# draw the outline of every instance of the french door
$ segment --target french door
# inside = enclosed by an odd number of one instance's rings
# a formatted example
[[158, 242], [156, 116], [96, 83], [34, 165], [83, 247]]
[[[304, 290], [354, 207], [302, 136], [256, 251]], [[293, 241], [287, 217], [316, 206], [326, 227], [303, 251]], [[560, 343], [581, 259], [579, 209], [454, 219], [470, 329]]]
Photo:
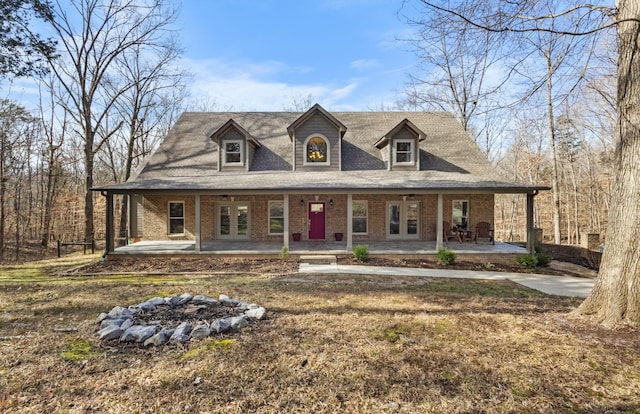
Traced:
[[240, 239], [247, 239], [250, 237], [249, 226], [250, 209], [248, 203], [238, 202], [232, 202], [228, 203], [222, 203], [217, 205], [217, 234], [219, 238]]
[[391, 239], [420, 239], [420, 203], [413, 201], [399, 201], [397, 202], [391, 202], [387, 203], [387, 237]]

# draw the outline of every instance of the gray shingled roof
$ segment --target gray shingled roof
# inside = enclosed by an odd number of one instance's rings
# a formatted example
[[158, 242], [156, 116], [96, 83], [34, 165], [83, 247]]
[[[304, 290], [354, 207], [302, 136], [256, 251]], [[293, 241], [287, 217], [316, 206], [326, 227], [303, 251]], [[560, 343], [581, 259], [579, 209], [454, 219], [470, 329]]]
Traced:
[[[251, 191], [256, 190], [392, 190], [481, 190], [501, 192], [522, 192], [545, 187], [527, 185], [510, 181], [498, 173], [452, 115], [445, 113], [407, 112], [330, 112], [347, 127], [342, 146], [342, 171], [328, 172], [291, 171], [292, 144], [286, 129], [303, 113], [281, 112], [231, 112], [203, 113], [185, 112], [179, 119], [154, 154], [147, 158], [137, 174], [126, 183], [103, 186], [93, 190], [124, 191], [153, 190]], [[374, 144], [406, 118], [426, 134], [426, 139], [420, 143], [421, 171], [387, 171], [380, 151]], [[232, 118], [263, 145], [257, 148], [249, 172], [218, 172], [216, 167], [217, 159], [217, 146], [209, 136]]]

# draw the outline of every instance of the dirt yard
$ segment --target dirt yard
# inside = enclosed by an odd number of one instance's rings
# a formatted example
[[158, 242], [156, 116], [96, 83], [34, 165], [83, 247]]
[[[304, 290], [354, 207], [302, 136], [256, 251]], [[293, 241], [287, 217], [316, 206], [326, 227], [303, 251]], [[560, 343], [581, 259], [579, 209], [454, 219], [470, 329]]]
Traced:
[[[0, 268], [0, 412], [23, 413], [281, 413], [285, 412], [312, 413], [640, 413], [640, 331], [629, 326], [609, 331], [569, 316], [581, 300], [551, 296], [508, 282], [426, 278], [296, 274], [297, 261], [229, 261], [204, 264], [164, 258], [162, 263], [115, 261], [85, 263], [83, 256]], [[148, 348], [97, 339], [97, 315], [117, 305], [127, 306], [155, 296], [177, 295], [186, 292], [214, 297], [224, 294], [266, 307], [267, 320], [253, 323], [239, 332], [211, 336], [199, 341]], [[165, 274], [168, 269], [186, 270], [182, 275]], [[85, 269], [107, 272], [86, 276]], [[120, 274], [135, 268], [143, 273]], [[62, 274], [68, 269], [76, 269], [76, 274]]]
[[[71, 274], [102, 274], [125, 273], [165, 274], [204, 273], [246, 273], [279, 275], [296, 273], [299, 266], [298, 257], [290, 257], [285, 260], [277, 258], [241, 258], [214, 256], [205, 256], [201, 257], [187, 256], [183, 257], [157, 256], [143, 257], [120, 256], [106, 261], [97, 261], [85, 266], [78, 267], [70, 270]], [[454, 264], [446, 266], [441, 264], [434, 256], [426, 256], [420, 259], [408, 258], [371, 257], [365, 262], [359, 262], [351, 256], [338, 256], [338, 264], [427, 268], [462, 270], [488, 270], [502, 272], [528, 272], [524, 268], [516, 263], [514, 258], [505, 259], [498, 256], [476, 255], [467, 255], [456, 260]], [[540, 273], [556, 275], [567, 275], [573, 273], [568, 268], [558, 269], [553, 266], [539, 269]]]

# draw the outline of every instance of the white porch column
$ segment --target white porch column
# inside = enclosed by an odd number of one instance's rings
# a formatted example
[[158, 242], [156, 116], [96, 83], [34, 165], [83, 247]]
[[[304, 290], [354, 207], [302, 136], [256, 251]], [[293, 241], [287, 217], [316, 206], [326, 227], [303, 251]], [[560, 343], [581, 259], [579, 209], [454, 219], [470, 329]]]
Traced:
[[352, 249], [352, 243], [353, 231], [352, 224], [353, 212], [352, 195], [353, 194], [349, 193], [347, 203], [347, 242], [346, 249], [350, 252]]
[[201, 201], [200, 196], [198, 193], [195, 197], [195, 252], [201, 252]]
[[439, 250], [443, 248], [443, 194], [438, 192], [437, 197], [437, 204], [436, 227], [436, 250]]
[[286, 248], [288, 252], [289, 249], [289, 195], [285, 193], [284, 198], [284, 217], [283, 240], [283, 244]]
[[526, 236], [527, 243], [526, 247], [529, 253], [533, 255], [535, 253], [536, 237], [534, 229], [534, 197], [538, 194], [537, 190], [527, 193], [526, 206]]

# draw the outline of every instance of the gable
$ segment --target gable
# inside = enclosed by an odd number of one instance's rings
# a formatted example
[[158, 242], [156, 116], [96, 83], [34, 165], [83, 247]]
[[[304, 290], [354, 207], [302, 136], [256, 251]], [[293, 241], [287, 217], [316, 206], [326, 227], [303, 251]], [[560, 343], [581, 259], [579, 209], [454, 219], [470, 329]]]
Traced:
[[255, 149], [260, 147], [261, 145], [249, 132], [231, 118], [223, 125], [211, 134], [211, 138], [218, 146], [218, 154], [217, 171], [225, 170], [244, 169], [248, 170], [252, 160]]

